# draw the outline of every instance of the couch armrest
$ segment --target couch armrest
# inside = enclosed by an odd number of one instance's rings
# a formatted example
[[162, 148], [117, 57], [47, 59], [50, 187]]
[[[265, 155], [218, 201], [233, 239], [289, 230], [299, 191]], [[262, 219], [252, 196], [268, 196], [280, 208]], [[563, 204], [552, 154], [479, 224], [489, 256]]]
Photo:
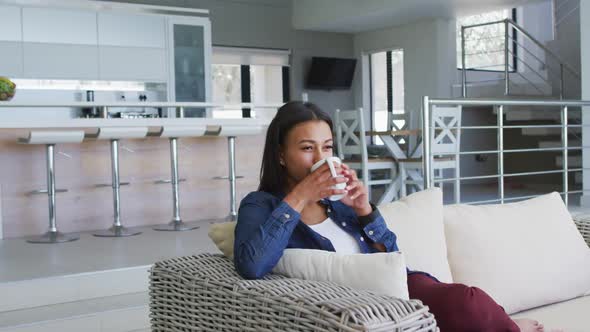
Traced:
[[578, 216], [574, 217], [574, 221], [579, 230], [589, 247], [590, 247], [590, 216], [586, 215], [581, 215], [583, 216]]
[[245, 280], [238, 275], [231, 261], [221, 255], [211, 254], [200, 255], [181, 257], [158, 262], [150, 269], [150, 314], [152, 331], [170, 331], [175, 329], [207, 331], [275, 331], [286, 330], [309, 331], [438, 331], [434, 317], [419, 300], [404, 300], [353, 289], [328, 282], [306, 281], [272, 274], [260, 280]]

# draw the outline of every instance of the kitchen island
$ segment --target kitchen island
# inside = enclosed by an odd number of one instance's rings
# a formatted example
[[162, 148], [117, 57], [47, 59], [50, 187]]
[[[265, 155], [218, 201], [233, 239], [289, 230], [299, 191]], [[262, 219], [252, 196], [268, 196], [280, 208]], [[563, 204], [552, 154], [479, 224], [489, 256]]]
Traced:
[[[149, 127], [149, 136], [143, 139], [120, 140], [120, 165], [121, 181], [131, 183], [121, 189], [121, 217], [126, 226], [142, 226], [166, 223], [170, 220], [171, 201], [169, 185], [156, 184], [158, 180], [170, 179], [169, 139], [157, 137], [163, 126], [206, 126], [206, 135], [198, 137], [183, 138], [179, 140], [179, 165], [181, 178], [187, 178], [180, 186], [181, 198], [180, 205], [184, 221], [190, 221], [225, 217], [229, 212], [229, 190], [227, 180], [215, 179], [228, 175], [228, 144], [225, 136], [236, 136], [236, 157], [237, 175], [245, 177], [237, 181], [237, 197], [238, 203], [244, 195], [257, 188], [267, 122], [256, 119], [185, 118], [181, 117], [125, 119], [113, 118], [74, 118], [66, 120], [44, 121], [26, 120], [2, 121], [2, 112], [15, 111], [20, 107], [155, 107], [169, 108], [171, 116], [181, 116], [185, 107], [220, 108], [224, 105], [201, 103], [116, 103], [106, 104], [85, 102], [61, 104], [37, 103], [17, 104], [8, 102], [0, 104], [0, 201], [1, 239], [40, 234], [46, 231], [47, 223], [47, 196], [31, 193], [46, 186], [44, 145], [24, 145], [16, 143], [17, 137], [25, 137], [30, 130], [81, 129], [91, 136], [101, 127]], [[99, 183], [110, 183], [111, 172], [109, 146], [108, 142], [88, 139], [80, 144], [56, 145], [56, 187], [69, 190], [57, 195], [57, 219], [61, 232], [75, 232], [108, 228], [112, 221], [112, 194], [110, 188], [98, 187]], [[262, 106], [249, 104], [236, 107], [258, 107]], [[269, 109], [278, 105], [261, 107]]]

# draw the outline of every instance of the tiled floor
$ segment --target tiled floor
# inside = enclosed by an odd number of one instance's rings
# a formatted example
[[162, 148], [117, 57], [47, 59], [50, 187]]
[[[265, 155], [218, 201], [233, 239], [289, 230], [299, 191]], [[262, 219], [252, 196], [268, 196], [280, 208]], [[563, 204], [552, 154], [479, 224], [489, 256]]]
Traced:
[[67, 243], [51, 244], [31, 244], [20, 238], [0, 240], [0, 283], [13, 281], [106, 270], [135, 266], [149, 265], [161, 259], [204, 252], [217, 252], [216, 248], [207, 235], [210, 223], [204, 222], [199, 229], [183, 232], [157, 232], [148, 227], [141, 228], [143, 233], [136, 236], [120, 238], [101, 238], [92, 236], [91, 232], [82, 233], [79, 240]]
[[[171, 257], [207, 252], [219, 252], [207, 235], [210, 223], [202, 222], [199, 229], [183, 232], [157, 232], [148, 227], [140, 228], [144, 232], [137, 236], [122, 238], [100, 238], [92, 236], [90, 232], [82, 233], [80, 239], [74, 242], [57, 244], [30, 244], [19, 238], [0, 240], [0, 282], [22, 280], [121, 268], [133, 266], [149, 265], [156, 261]], [[493, 185], [481, 185], [477, 186], [462, 186], [462, 200], [466, 202], [489, 200], [497, 198], [497, 187]], [[551, 188], [541, 186], [506, 189], [506, 197], [525, 196], [550, 192]], [[590, 209], [578, 207], [579, 197], [571, 195], [569, 210], [576, 214], [581, 213], [590, 213]], [[453, 203], [453, 190], [452, 185], [445, 185], [444, 190], [445, 204]]]

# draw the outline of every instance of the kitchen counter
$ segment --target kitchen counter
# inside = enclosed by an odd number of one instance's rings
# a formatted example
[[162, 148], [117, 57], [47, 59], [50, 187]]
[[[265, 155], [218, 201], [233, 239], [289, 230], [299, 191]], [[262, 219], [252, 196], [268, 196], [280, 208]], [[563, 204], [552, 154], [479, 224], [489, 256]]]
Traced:
[[90, 102], [50, 103], [28, 103], [0, 102], [0, 129], [34, 129], [57, 128], [87, 128], [143, 126], [151, 127], [172, 126], [196, 126], [200, 125], [211, 126], [220, 126], [225, 128], [218, 136], [228, 136], [233, 131], [228, 131], [227, 127], [242, 129], [246, 127], [253, 130], [242, 130], [240, 135], [260, 133], [268, 123], [268, 121], [252, 118], [231, 119], [209, 118], [137, 118], [133, 119], [111, 118], [79, 118], [48, 120], [22, 119], [2, 119], [2, 112], [18, 112], [20, 108], [31, 108], [48, 109], [65, 107], [82, 108], [96, 107], [101, 108], [113, 108], [117, 107], [134, 108], [144, 108], [148, 107], [178, 110], [186, 108], [231, 109], [251, 108], [260, 109], [276, 109], [282, 105], [262, 105], [246, 104], [229, 105], [194, 102], [187, 103], [165, 102], [143, 102], [139, 103], [115, 102], [110, 103]]
[[28, 120], [24, 121], [20, 120], [12, 121], [6, 121], [0, 120], [0, 129], [39, 129], [62, 128], [87, 128], [110, 127], [131, 127], [135, 126], [148, 127], [175, 126], [196, 126], [200, 125], [239, 128], [247, 127], [253, 129], [254, 133], [262, 131], [264, 123], [257, 119], [225, 119], [203, 118], [148, 118], [128, 119], [110, 118], [106, 119], [94, 118], [79, 118], [75, 119], [61, 119], [53, 121], [41, 120], [43, 121]]

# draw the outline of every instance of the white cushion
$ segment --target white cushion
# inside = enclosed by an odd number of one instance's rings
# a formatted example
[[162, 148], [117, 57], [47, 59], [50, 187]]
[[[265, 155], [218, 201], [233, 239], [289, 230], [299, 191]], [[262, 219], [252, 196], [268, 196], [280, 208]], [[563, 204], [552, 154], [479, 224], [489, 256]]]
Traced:
[[379, 209], [388, 226], [397, 236], [397, 242], [400, 249], [404, 254], [407, 264], [410, 269], [426, 272], [443, 282], [453, 282], [447, 256], [447, 249], [444, 231], [442, 193], [439, 188], [433, 188], [412, 194], [394, 202], [381, 205]]
[[496, 300], [509, 314], [523, 310], [580, 296], [590, 291], [590, 250], [585, 244], [559, 194], [553, 193], [517, 203], [478, 206], [462, 205], [446, 206], [444, 210], [445, 227], [448, 249], [448, 255], [454, 281], [481, 288]]
[[286, 249], [282, 257], [274, 268], [272, 272], [294, 278], [319, 281], [328, 281], [356, 289], [371, 291], [378, 294], [387, 295], [403, 299], [409, 299], [406, 268], [402, 252], [366, 254], [342, 254], [322, 250], [300, 249]]
[[234, 233], [236, 225], [236, 222], [225, 222], [223, 223], [217, 223], [210, 226], [208, 234], [219, 250], [227, 257], [233, 260], [234, 252], [234, 241], [235, 237]]

